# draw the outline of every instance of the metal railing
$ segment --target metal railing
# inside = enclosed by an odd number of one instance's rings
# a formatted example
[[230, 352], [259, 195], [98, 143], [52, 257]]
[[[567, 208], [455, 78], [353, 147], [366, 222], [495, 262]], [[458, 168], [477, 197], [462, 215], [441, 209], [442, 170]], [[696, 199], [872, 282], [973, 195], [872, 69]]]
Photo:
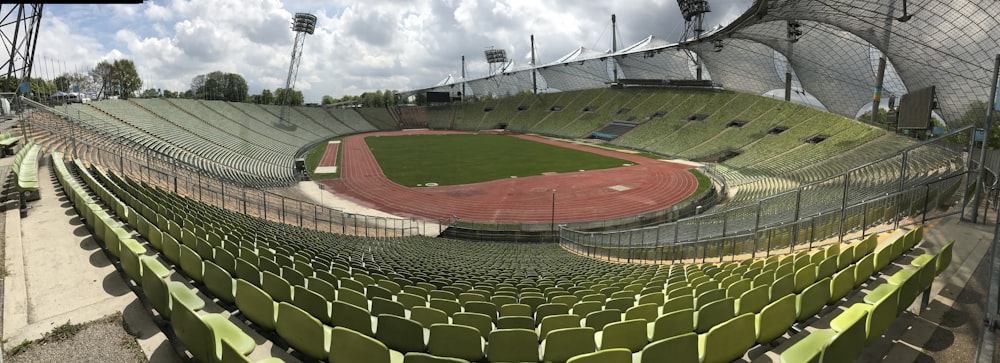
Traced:
[[[757, 257], [793, 251], [830, 238], [844, 238], [854, 232], [865, 234], [886, 225], [898, 226], [906, 220], [923, 220], [960, 213], [962, 208], [951, 208], [967, 200], [970, 183], [975, 181], [975, 169], [969, 153], [962, 152], [962, 146], [950, 143], [949, 138], [959, 134], [971, 134], [972, 128], [966, 127], [933, 140], [918, 144], [904, 150], [899, 154], [873, 161], [850, 170], [845, 174], [803, 185], [793, 190], [760, 199], [754, 203], [733, 206], [722, 210], [651, 227], [599, 232], [560, 227], [559, 242], [567, 248], [595, 258], [626, 261], [641, 260], [663, 262], [723, 261], [746, 257]], [[927, 153], [936, 153], [944, 163], [927, 165], [921, 164]]]
[[[216, 175], [201, 174], [203, 169], [165, 152], [146, 147], [139, 141], [125, 138], [98, 127], [89, 127], [75, 116], [29, 100], [21, 99], [20, 125], [28, 138], [45, 140], [49, 149], [56, 149], [109, 170], [190, 198], [195, 200], [260, 218], [315, 230], [377, 238], [416, 235], [438, 235], [444, 227], [432, 221], [374, 216], [347, 212], [339, 209], [331, 208], [267, 190], [243, 186]], [[53, 117], [33, 115], [37, 110]]]

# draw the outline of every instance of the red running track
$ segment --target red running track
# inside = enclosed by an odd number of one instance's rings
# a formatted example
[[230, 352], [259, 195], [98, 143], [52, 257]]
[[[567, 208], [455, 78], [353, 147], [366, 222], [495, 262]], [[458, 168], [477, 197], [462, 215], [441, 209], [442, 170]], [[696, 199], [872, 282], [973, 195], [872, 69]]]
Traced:
[[692, 166], [651, 159], [634, 155], [519, 134], [515, 137], [618, 158], [632, 162], [633, 166], [599, 170], [513, 178], [466, 185], [410, 188], [393, 183], [385, 177], [363, 138], [371, 136], [394, 136], [418, 134], [461, 133], [450, 131], [403, 131], [371, 133], [349, 137], [343, 140], [342, 171], [340, 180], [321, 181], [329, 190], [360, 204], [400, 216], [438, 220], [458, 216], [461, 220], [488, 223], [548, 223], [552, 220], [553, 192], [555, 188], [555, 222], [560, 223], [604, 220], [638, 215], [666, 209], [692, 194], [697, 189], [697, 179], [687, 171]]
[[324, 153], [318, 165], [319, 167], [336, 166], [337, 155], [340, 144], [338, 143], [328, 143]]

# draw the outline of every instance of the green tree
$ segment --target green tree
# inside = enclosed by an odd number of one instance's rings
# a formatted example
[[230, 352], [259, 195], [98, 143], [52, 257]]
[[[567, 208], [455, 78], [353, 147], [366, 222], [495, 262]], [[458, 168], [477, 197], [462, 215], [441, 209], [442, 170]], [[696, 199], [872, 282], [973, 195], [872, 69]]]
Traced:
[[234, 102], [240, 102], [245, 101], [248, 97], [248, 87], [246, 81], [241, 75], [234, 73], [226, 73], [219, 71], [215, 71], [210, 73], [196, 76], [191, 80], [191, 89], [196, 98], [214, 100], [220, 100]]
[[90, 77], [98, 87], [98, 94], [105, 97], [112, 96], [118, 96], [125, 99], [132, 95], [137, 93], [142, 87], [142, 82], [138, 75], [134, 64], [131, 60], [125, 59], [117, 59], [112, 62], [104, 61], [99, 62], [89, 73]]
[[281, 105], [286, 102], [285, 97], [288, 97], [287, 103], [290, 105], [297, 106], [304, 104], [304, 97], [301, 91], [296, 90], [292, 88], [291, 92], [286, 92], [286, 89], [282, 88], [277, 88], [274, 93], [274, 104]]
[[163, 97], [166, 98], [178, 98], [182, 95], [180, 93], [165, 89], [163, 91]]
[[[885, 125], [887, 118], [887, 110], [882, 108], [878, 108], [878, 113], [876, 117], [876, 121], [878, 125]], [[872, 115], [871, 110], [867, 111], [857, 118], [857, 120], [866, 123], [871, 123], [872, 119]]]
[[155, 89], [151, 88], [148, 88], [141, 93], [139, 97], [144, 98], [156, 98], [160, 97], [160, 96], [159, 92]]
[[336, 103], [336, 99], [329, 95], [323, 95], [321, 99], [321, 105], [327, 105]]

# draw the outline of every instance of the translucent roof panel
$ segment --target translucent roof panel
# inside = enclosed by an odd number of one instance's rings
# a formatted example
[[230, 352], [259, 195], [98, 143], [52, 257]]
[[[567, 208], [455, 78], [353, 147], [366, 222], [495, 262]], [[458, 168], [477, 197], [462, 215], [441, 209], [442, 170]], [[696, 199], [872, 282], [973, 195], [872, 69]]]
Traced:
[[828, 110], [852, 119], [859, 109], [871, 102], [875, 76], [870, 65], [870, 44], [855, 35], [827, 24], [804, 21], [800, 22], [803, 34], [794, 42], [788, 41], [786, 35], [787, 21], [772, 21], [746, 27], [732, 34], [732, 36], [756, 41], [765, 44], [783, 54], [794, 70], [803, 89], [821, 101]]
[[723, 48], [717, 51], [712, 42], [705, 42], [693, 43], [689, 45], [701, 58], [705, 67], [710, 71], [713, 81], [720, 84], [727, 89], [760, 95], [771, 90], [784, 87], [784, 74], [780, 77], [773, 71], [764, 71], [774, 69], [774, 49], [760, 43], [743, 39], [732, 38], [723, 40]]
[[908, 90], [914, 90], [933, 85], [937, 87], [938, 112], [955, 127], [970, 121], [961, 119], [972, 103], [988, 102], [993, 59], [1000, 51], [1000, 2], [989, 0], [912, 1], [908, 2], [908, 20], [902, 16], [902, 0], [875, 1], [859, 0], [808, 1], [802, 0], [770, 0], [768, 4], [767, 14], [759, 19], [753, 16], [744, 17], [737, 27], [746, 26], [748, 22], [764, 22], [776, 20], [799, 19], [826, 23], [850, 32], [872, 44], [887, 55]]
[[593, 51], [581, 47], [556, 61], [538, 69], [539, 74], [543, 76], [550, 91], [564, 91], [605, 87], [611, 82], [610, 64], [608, 62], [610, 58], [607, 54]]
[[636, 79], [693, 79], [694, 75], [689, 68], [690, 58], [682, 51], [664, 41], [650, 36], [644, 40], [617, 53], [615, 58], [621, 70], [620, 77]]

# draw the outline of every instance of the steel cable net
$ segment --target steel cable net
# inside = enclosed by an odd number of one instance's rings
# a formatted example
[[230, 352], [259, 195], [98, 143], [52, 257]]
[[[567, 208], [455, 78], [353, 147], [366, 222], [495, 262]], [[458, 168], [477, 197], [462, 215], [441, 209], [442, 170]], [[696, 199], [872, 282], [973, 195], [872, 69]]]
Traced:
[[624, 78], [641, 79], [661, 79], [665, 80], [676, 79], [691, 79], [695, 76], [691, 71], [688, 56], [666, 41], [650, 36], [636, 44], [626, 48], [617, 53], [616, 60], [620, 67]]
[[[1000, 50], [1000, 22], [997, 17], [1000, 12], [1000, 2], [985, 0], [927, 1], [909, 1], [906, 15], [902, 11], [904, 1], [814, 0], [810, 1], [773, 1], [768, 4], [767, 13], [758, 19], [756, 15], [748, 15], [733, 25], [732, 29], [748, 29], [757, 24], [778, 20], [801, 20], [823, 23], [850, 33], [870, 44], [885, 54], [909, 90], [932, 86], [937, 86], [938, 112], [953, 127], [968, 124], [970, 120], [963, 117], [973, 104], [986, 101], [989, 95], [992, 59]], [[841, 48], [820, 44], [815, 47], [827, 51], [809, 56], [811, 61], [838, 54]], [[793, 59], [792, 64], [801, 79], [822, 79], [823, 75], [809, 75], [803, 70], [809, 67]], [[849, 82], [860, 84], [871, 83], [859, 78]], [[795, 45], [811, 42], [808, 35]], [[860, 69], [868, 67], [853, 63], [847, 63]], [[816, 96], [827, 105], [827, 98]]]

